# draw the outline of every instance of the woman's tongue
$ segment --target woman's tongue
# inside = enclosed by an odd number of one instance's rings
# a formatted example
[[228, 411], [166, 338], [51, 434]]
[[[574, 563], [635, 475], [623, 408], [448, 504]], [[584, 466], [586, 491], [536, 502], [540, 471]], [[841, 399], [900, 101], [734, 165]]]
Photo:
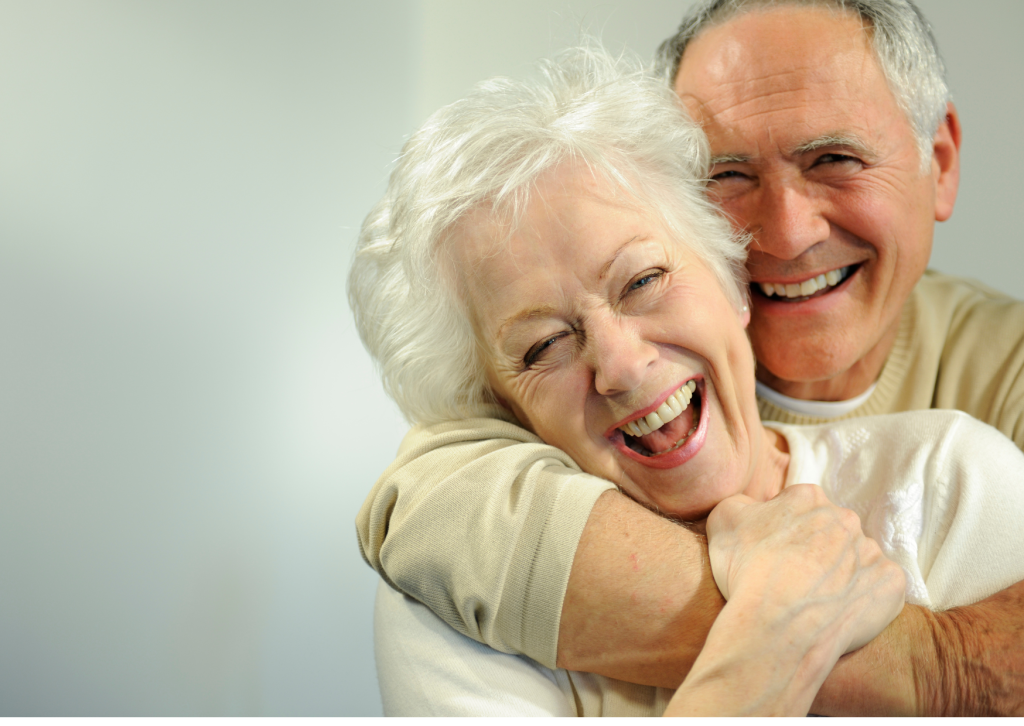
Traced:
[[697, 422], [694, 419], [696, 406], [690, 405], [677, 417], [650, 434], [641, 437], [640, 441], [645, 448], [655, 454], [669, 450], [687, 434]]

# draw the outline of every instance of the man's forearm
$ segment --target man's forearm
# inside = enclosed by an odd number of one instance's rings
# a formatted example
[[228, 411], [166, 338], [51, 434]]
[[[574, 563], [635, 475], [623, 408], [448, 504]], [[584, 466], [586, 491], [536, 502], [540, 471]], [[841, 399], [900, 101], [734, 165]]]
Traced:
[[[647, 511], [616, 492], [607, 492], [597, 501], [577, 550], [562, 611], [557, 660], [561, 667], [592, 672], [640, 684], [677, 688], [690, 670], [723, 603], [714, 583], [702, 538]], [[953, 715], [1024, 714], [1024, 583], [1019, 583], [976, 604], [939, 613], [909, 605], [883, 633], [865, 647], [842, 658], [826, 680], [813, 704], [812, 712], [831, 715], [873, 715], [892, 714]]]
[[814, 703], [813, 712], [828, 715], [884, 715], [895, 714], [948, 716], [1024, 715], [1024, 583], [1018, 583], [976, 604], [936, 613], [914, 606], [906, 606], [900, 616], [883, 634], [863, 648], [842, 658], [821, 689]]
[[558, 647], [558, 665], [567, 669], [593, 672], [631, 682], [673, 688], [678, 687], [699, 653], [711, 627], [724, 604], [712, 576], [704, 538], [650, 512], [620, 494], [610, 491], [602, 495], [594, 506], [577, 549], [562, 610]]

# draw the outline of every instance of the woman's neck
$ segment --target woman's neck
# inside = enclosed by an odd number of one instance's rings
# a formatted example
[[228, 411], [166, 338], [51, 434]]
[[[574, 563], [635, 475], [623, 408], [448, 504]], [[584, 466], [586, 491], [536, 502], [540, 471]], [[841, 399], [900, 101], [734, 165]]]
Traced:
[[780, 493], [785, 484], [790, 458], [788, 443], [784, 436], [775, 431], [762, 426], [762, 439], [751, 481], [744, 493], [757, 501], [768, 501]]

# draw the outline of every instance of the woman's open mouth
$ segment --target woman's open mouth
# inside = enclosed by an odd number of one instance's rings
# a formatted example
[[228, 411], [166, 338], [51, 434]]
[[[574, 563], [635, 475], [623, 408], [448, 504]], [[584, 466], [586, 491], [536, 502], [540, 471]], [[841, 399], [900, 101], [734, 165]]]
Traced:
[[677, 466], [695, 454], [701, 447], [706, 433], [707, 409], [704, 400], [703, 380], [693, 378], [675, 390], [654, 410], [618, 426], [610, 437], [628, 457], [659, 469]]

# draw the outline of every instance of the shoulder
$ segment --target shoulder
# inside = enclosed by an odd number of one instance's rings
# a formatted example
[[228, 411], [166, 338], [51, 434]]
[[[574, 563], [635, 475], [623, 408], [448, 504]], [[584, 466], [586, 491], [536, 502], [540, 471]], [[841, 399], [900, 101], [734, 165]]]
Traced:
[[965, 323], [970, 323], [969, 331], [979, 332], [979, 326], [1012, 326], [1024, 337], [1024, 331], [1018, 327], [1024, 318], [1024, 302], [974, 280], [952, 276], [928, 270], [914, 288], [913, 296], [918, 322], [943, 326], [951, 331], [964, 330]]
[[405, 436], [396, 459], [382, 477], [387, 478], [400, 471], [412, 472], [416, 476], [423, 476], [423, 470], [441, 470], [456, 471], [470, 464], [485, 468], [496, 466], [502, 470], [512, 467], [523, 468], [538, 462], [561, 466], [578, 473], [581, 468], [563, 451], [544, 443], [539, 437], [518, 424], [512, 415], [496, 406], [482, 408], [476, 417], [424, 425], [416, 425]]
[[849, 452], [871, 441], [873, 446], [889, 450], [896, 449], [937, 449], [945, 442], [958, 438], [966, 438], [977, 441], [992, 441], [1012, 443], [996, 429], [962, 411], [949, 409], [926, 409], [838, 420], [811, 426], [783, 426], [772, 424], [777, 430], [782, 431], [787, 438], [802, 439], [814, 446], [826, 441], [842, 446], [843, 451]]
[[993, 425], [1016, 441], [1018, 446], [1024, 446], [1024, 303], [975, 282], [929, 272], [919, 282], [911, 302], [917, 343], [915, 353], [930, 359], [938, 372], [930, 405], [963, 410]]
[[988, 302], [1009, 302], [1022, 303], [1011, 296], [986, 285], [976, 280], [949, 275], [932, 270], [927, 270], [917, 284], [915, 290], [918, 294], [930, 299], [944, 299], [949, 300], [955, 304], [972, 304]]
[[958, 410], [930, 409], [841, 420], [810, 426], [766, 424], [783, 434], [789, 444], [793, 474], [787, 483], [802, 481], [825, 484], [827, 488], [898, 488], [924, 476], [940, 476], [943, 470], [953, 469], [960, 473], [966, 468], [987, 469], [991, 460], [1024, 464], [1024, 456], [1009, 439], [996, 429]]

